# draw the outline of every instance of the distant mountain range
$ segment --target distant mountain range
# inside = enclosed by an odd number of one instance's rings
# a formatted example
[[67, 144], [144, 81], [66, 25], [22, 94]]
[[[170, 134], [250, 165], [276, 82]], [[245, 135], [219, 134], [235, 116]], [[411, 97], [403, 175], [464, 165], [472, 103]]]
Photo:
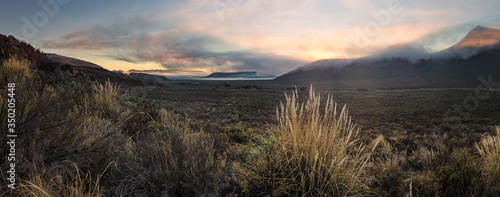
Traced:
[[478, 76], [485, 78], [491, 74], [495, 78], [500, 78], [500, 30], [478, 26], [469, 32], [460, 42], [449, 48], [436, 53], [427, 53], [416, 50], [406, 43], [402, 43], [388, 47], [387, 49], [369, 57], [352, 59], [335, 59], [319, 60], [298, 68], [275, 79], [274, 82], [297, 85], [322, 84], [334, 87], [359, 88], [405, 88], [428, 87], [477, 87], [480, 83]]
[[276, 76], [262, 76], [260, 75], [256, 72], [215, 72], [205, 77], [206, 78], [273, 78]]
[[161, 83], [166, 83], [170, 81], [167, 77], [159, 75], [155, 75], [143, 73], [131, 73], [128, 75], [138, 79], [154, 82]]
[[74, 58], [64, 56], [56, 54], [52, 54], [49, 53], [45, 54], [50, 60], [57, 62], [61, 64], [67, 64], [72, 66], [79, 67], [78, 69], [80, 70], [84, 68], [89, 68], [93, 69], [92, 71], [88, 69], [84, 70], [87, 72], [96, 72], [96, 70], [102, 70], [99, 72], [103, 73], [107, 73], [109, 75], [118, 75], [122, 77], [129, 77], [133, 78], [137, 80], [152, 82], [161, 83], [165, 83], [171, 80], [167, 79], [169, 78], [159, 75], [157, 75], [142, 73], [131, 73], [127, 75], [119, 72], [111, 72], [96, 64], [86, 61]]

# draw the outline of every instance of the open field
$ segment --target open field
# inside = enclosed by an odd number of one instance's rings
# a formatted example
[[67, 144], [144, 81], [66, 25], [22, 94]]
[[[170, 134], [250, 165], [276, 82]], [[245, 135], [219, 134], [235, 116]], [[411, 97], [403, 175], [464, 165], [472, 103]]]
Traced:
[[[486, 136], [495, 135], [495, 127], [500, 121], [500, 89], [446, 88], [378, 90], [379, 89], [332, 89], [321, 87], [318, 91], [322, 97], [322, 104], [326, 101], [327, 95], [331, 95], [334, 101], [340, 106], [346, 105], [353, 122], [360, 127], [359, 141], [373, 148], [375, 139], [383, 138], [383, 142], [371, 159], [369, 168], [376, 172], [371, 176], [376, 178], [370, 182], [377, 196], [396, 196], [405, 194], [444, 195], [457, 194], [464, 191], [468, 194], [477, 194], [477, 177], [472, 178], [465, 176], [463, 180], [454, 180], [453, 176], [463, 176], [461, 173], [481, 172], [473, 146]], [[301, 101], [306, 102], [310, 87], [297, 87], [274, 85], [268, 82], [257, 82], [239, 81], [227, 82], [198, 81], [191, 83], [174, 83], [156, 87], [141, 97], [156, 104], [155, 107], [167, 109], [190, 119], [194, 122], [211, 122], [223, 128], [230, 140], [230, 152], [237, 156], [233, 161], [238, 164], [248, 162], [242, 154], [248, 152], [248, 147], [259, 146], [258, 136], [265, 135], [268, 129], [276, 125], [276, 110], [280, 102], [285, 102], [285, 93], [290, 94], [296, 89]], [[472, 171], [455, 166], [455, 171], [442, 172], [450, 166], [460, 165], [455, 157], [467, 156], [474, 160], [475, 166]], [[246, 169], [235, 167], [247, 177]], [[476, 91], [480, 93], [486, 97], [476, 97]], [[466, 187], [463, 191], [458, 187]]]
[[[363, 131], [371, 133], [389, 135], [393, 134], [398, 135], [410, 133], [458, 131], [477, 133], [491, 132], [494, 125], [500, 123], [500, 90], [480, 90], [481, 94], [489, 95], [483, 99], [478, 97], [477, 107], [472, 110], [465, 109], [464, 101], [469, 108], [474, 107], [474, 103], [470, 98], [476, 98], [476, 89], [468, 88], [401, 89], [391, 90], [365, 89], [333, 89], [323, 88], [318, 90], [325, 100], [327, 95], [331, 95], [339, 105], [346, 105], [354, 122], [358, 124]], [[141, 98], [152, 100], [158, 102], [158, 107], [167, 109], [194, 119], [205, 120], [223, 124], [240, 124], [250, 126], [263, 126], [267, 123], [275, 124], [275, 113], [280, 101], [284, 101], [285, 93], [291, 93], [296, 87], [289, 86], [272, 85], [272, 82], [253, 82], [249, 81], [241, 82], [236, 81], [230, 82], [196, 81], [196, 85], [183, 85], [172, 83], [165, 86], [151, 86], [147, 92], [141, 91]], [[304, 101], [307, 96], [309, 87], [300, 86], [296, 88]], [[459, 116], [461, 120], [459, 124], [456, 120]], [[458, 104], [460, 111], [455, 110]], [[133, 90], [139, 87], [129, 87]], [[130, 91], [131, 95], [138, 94]], [[447, 115], [448, 111], [452, 112]]]

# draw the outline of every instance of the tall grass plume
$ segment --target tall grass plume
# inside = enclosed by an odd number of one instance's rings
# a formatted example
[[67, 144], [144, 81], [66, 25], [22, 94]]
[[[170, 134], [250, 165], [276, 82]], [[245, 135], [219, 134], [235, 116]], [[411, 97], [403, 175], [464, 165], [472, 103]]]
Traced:
[[[290, 95], [286, 94], [286, 103], [282, 103], [277, 110], [277, 116], [278, 124], [276, 128], [271, 129], [270, 138], [275, 141], [275, 150], [265, 153], [260, 159], [278, 163], [270, 166], [273, 173], [267, 175], [263, 174], [261, 178], [273, 179], [271, 195], [332, 196], [360, 195], [368, 192], [368, 188], [365, 183], [365, 168], [372, 151], [365, 151], [364, 146], [358, 144], [358, 130], [349, 117], [345, 106], [339, 111], [337, 105], [329, 95], [323, 108], [320, 95], [311, 87], [308, 100], [304, 103], [299, 102], [297, 91]], [[290, 186], [284, 189], [274, 183]]]
[[480, 142], [475, 144], [475, 146], [481, 156], [482, 167], [484, 175], [483, 178], [484, 178], [483, 183], [485, 186], [484, 190], [493, 194], [500, 194], [500, 127], [496, 127], [496, 135], [487, 136], [480, 141]]
[[94, 100], [97, 105], [97, 107], [101, 114], [107, 115], [109, 116], [113, 116], [118, 114], [120, 110], [120, 106], [116, 99], [118, 98], [119, 91], [120, 87], [116, 85], [113, 85], [109, 80], [104, 83], [105, 84], [99, 83], [95, 84], [93, 87], [93, 92], [94, 92], [93, 96]]

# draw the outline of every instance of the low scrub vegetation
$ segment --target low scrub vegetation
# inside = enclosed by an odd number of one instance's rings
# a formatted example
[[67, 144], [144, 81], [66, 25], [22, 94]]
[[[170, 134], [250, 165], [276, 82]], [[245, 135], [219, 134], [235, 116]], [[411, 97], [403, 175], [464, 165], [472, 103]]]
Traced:
[[153, 131], [146, 133], [141, 133], [135, 136], [128, 147], [130, 154], [138, 168], [142, 173], [139, 177], [143, 177], [143, 179], [138, 179], [137, 185], [143, 185], [144, 192], [140, 192], [151, 196], [157, 194], [161, 194], [175, 196], [200, 196], [207, 195], [214, 196], [219, 195], [228, 184], [230, 163], [227, 157], [224, 139], [219, 134], [201, 130], [195, 131], [189, 127], [189, 120], [182, 120], [176, 115], [163, 109], [158, 112], [158, 117], [147, 125]]
[[[85, 82], [68, 79], [69, 83], [62, 83], [54, 85], [43, 84], [28, 68], [28, 62], [14, 58], [3, 61], [1, 69], [3, 80], [16, 83], [17, 133], [20, 137], [18, 143], [24, 145], [17, 148], [17, 154], [22, 156], [17, 164], [21, 181], [18, 190], [9, 190], [6, 186], [2, 188], [4, 194], [28, 196], [93, 196], [142, 194], [147, 196], [161, 194], [177, 196], [210, 194], [217, 195], [227, 186], [230, 162], [228, 161], [224, 139], [218, 132], [191, 129], [189, 120], [181, 118], [165, 110], [147, 110], [157, 115], [146, 114], [148, 122], [132, 118], [146, 113], [133, 104], [126, 105], [119, 87], [108, 82], [91, 84]], [[0, 100], [3, 112], [7, 111], [7, 104], [3, 94]], [[136, 125], [127, 132], [124, 128], [125, 124]], [[116, 169], [107, 170], [112, 163], [117, 165]], [[2, 144], [1, 149], [6, 151], [6, 145]], [[6, 114], [2, 113], [2, 119], [6, 119]], [[2, 160], [4, 166], [6, 161]]]
[[[11, 190], [2, 182], [0, 196], [500, 196], [500, 127], [493, 128], [498, 113], [498, 91], [491, 91], [491, 101], [484, 102], [477, 111], [463, 118], [461, 126], [438, 120], [442, 103], [455, 103], [454, 94], [466, 98], [466, 90], [369, 90], [340, 90], [335, 92], [335, 101], [363, 107], [350, 107], [350, 114], [344, 105], [337, 105], [331, 96], [322, 99], [318, 91], [302, 87], [284, 96], [283, 102], [277, 107], [285, 89], [263, 86], [242, 90], [220, 86], [158, 86], [152, 91], [144, 89], [145, 93], [135, 91], [136, 85], [113, 83], [109, 81], [95, 82], [73, 77], [56, 65], [45, 64], [55, 69], [33, 69], [28, 61], [13, 57], [0, 60], [0, 116], [2, 128], [6, 128], [7, 110], [7, 83], [16, 83], [16, 174], [18, 182], [16, 190]], [[0, 166], [7, 166], [7, 143], [0, 143]], [[407, 100], [417, 100], [423, 103], [437, 101], [417, 108], [408, 108]], [[440, 91], [447, 96], [431, 97]], [[6, 135], [0, 135], [0, 141], [6, 142]], [[7, 174], [1, 173], [3, 182]]]

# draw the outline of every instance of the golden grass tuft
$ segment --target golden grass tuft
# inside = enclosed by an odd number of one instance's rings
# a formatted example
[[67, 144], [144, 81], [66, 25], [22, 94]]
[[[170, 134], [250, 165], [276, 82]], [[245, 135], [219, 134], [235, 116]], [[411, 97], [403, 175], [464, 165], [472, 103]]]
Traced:
[[378, 141], [372, 146], [372, 150], [366, 151], [364, 146], [356, 144], [358, 130], [349, 117], [345, 106], [339, 111], [332, 97], [328, 96], [327, 101], [323, 109], [321, 107], [320, 96], [311, 86], [308, 100], [304, 103], [299, 104], [297, 90], [291, 95], [286, 95], [286, 104], [282, 103], [277, 111], [278, 126], [271, 135], [277, 142], [279, 160], [282, 168], [286, 168], [289, 173], [285, 179], [292, 179], [299, 183], [301, 195], [330, 195], [334, 196], [359, 195], [367, 192], [368, 188], [364, 182], [365, 168], [372, 152], [377, 145]]
[[4, 59], [0, 68], [0, 77], [2, 77], [0, 80], [1, 81], [5, 83], [9, 82], [13, 82], [14, 77], [19, 78], [30, 78], [32, 74], [31, 73], [29, 68], [30, 62], [27, 60], [23, 59], [19, 59], [19, 58], [15, 56], [7, 59]]
[[477, 149], [484, 160], [485, 162], [485, 166], [488, 171], [495, 172], [500, 172], [500, 127], [496, 127], [496, 135], [491, 135], [484, 138], [478, 143], [475, 144], [476, 149]]
[[500, 178], [500, 127], [496, 127], [496, 135], [491, 135], [484, 138], [478, 143], [475, 144], [475, 146], [481, 156], [483, 172], [484, 173], [483, 180], [484, 184], [488, 185], [487, 189], [492, 189], [496, 191], [496, 192], [500, 192], [500, 182], [499, 184]]
[[120, 107], [118, 102], [117, 101], [118, 96], [119, 92], [119, 86], [115, 85], [113, 85], [109, 80], [104, 83], [105, 84], [99, 83], [98, 83], [93, 86], [93, 90], [94, 94], [93, 95], [94, 100], [101, 114], [114, 115], [118, 114], [120, 110]]

